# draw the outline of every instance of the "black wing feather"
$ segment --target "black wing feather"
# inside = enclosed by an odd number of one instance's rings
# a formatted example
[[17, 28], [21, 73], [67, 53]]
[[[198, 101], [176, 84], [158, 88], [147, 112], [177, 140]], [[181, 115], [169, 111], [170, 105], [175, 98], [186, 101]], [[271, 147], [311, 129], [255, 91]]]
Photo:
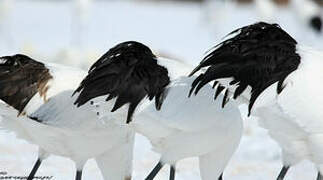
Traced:
[[213, 86], [212, 84], [212, 89], [214, 89], [219, 82], [218, 81], [214, 81]]
[[[201, 69], [201, 68], [208, 67], [207, 71], [198, 76], [192, 85], [192, 89], [197, 89], [197, 91], [208, 82], [212, 81], [216, 81], [221, 78], [233, 78], [232, 84], [236, 84], [237, 86], [233, 97], [236, 98], [242, 94], [245, 89], [249, 86], [252, 88], [251, 97], [249, 104], [249, 116], [253, 105], [260, 94], [268, 87], [274, 83], [278, 82], [277, 92], [278, 94], [282, 91], [284, 87], [283, 83], [285, 79], [289, 74], [297, 69], [300, 63], [300, 57], [296, 52], [296, 48], [297, 42], [286, 32], [276, 24], [270, 24], [261, 22], [252, 25], [246, 26], [236, 30], [229, 34], [230, 35], [238, 33], [234, 37], [230, 38], [215, 46], [212, 50], [191, 73], [190, 76]], [[224, 90], [221, 88], [217, 88], [215, 99], [216, 98], [219, 90]]]
[[234, 98], [235, 99], [243, 93], [243, 91], [249, 86], [246, 84], [239, 84], [234, 93], [233, 99]]
[[224, 86], [219, 85], [216, 90], [214, 98], [215, 101], [219, 95], [225, 88]]
[[229, 91], [230, 90], [226, 89], [223, 99], [222, 104], [222, 108], [226, 107], [225, 106], [228, 101], [228, 95]]
[[132, 41], [121, 43], [111, 49], [92, 65], [87, 76], [76, 90], [74, 93], [78, 92], [80, 93], [75, 103], [78, 107], [81, 106], [90, 100], [97, 97], [105, 95], [109, 95], [106, 101], [116, 98], [116, 101], [112, 110], [112, 112], [117, 110], [125, 104], [129, 103], [127, 123], [131, 121], [132, 116], [137, 106], [143, 98], [147, 96], [151, 100], [155, 97], [156, 108], [160, 109], [164, 98], [166, 86], [170, 83], [167, 69], [158, 65], [156, 57], [148, 47], [140, 43]]

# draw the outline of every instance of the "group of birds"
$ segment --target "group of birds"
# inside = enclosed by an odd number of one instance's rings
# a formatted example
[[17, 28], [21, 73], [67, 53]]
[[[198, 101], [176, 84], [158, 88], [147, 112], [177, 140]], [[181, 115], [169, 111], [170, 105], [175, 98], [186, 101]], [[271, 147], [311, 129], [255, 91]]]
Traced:
[[283, 167], [276, 180], [283, 180], [290, 167], [305, 159], [312, 161], [316, 166], [318, 171], [317, 180], [322, 180], [323, 164], [323, 128], [321, 118], [323, 114], [323, 98], [320, 91], [323, 77], [321, 69], [323, 65], [323, 53], [302, 46], [278, 25], [262, 22], [258, 22], [233, 31], [224, 41], [212, 48], [196, 68], [180, 62], [155, 56], [149, 47], [139, 42], [131, 41], [121, 43], [112, 48], [95, 62], [88, 72], [75, 68], [54, 64], [43, 63], [21, 54], [0, 57], [0, 64], [0, 106], [0, 127], [15, 132], [17, 136], [39, 146], [38, 158], [27, 179], [32, 180], [41, 164], [50, 154], [71, 158], [76, 164], [76, 180], [81, 180], [83, 167], [88, 159], [94, 157], [105, 179], [120, 180], [131, 180], [133, 150], [135, 133], [140, 133], [149, 139], [155, 152], [160, 153], [160, 160], [147, 176], [145, 180], [153, 180], [166, 163], [170, 165], [169, 180], [175, 180], [176, 163], [185, 158], [194, 156], [199, 158], [200, 175], [203, 180], [222, 180], [225, 168], [239, 144], [243, 129], [242, 114], [239, 105], [248, 104], [248, 114], [259, 118], [262, 126], [267, 129], [269, 134], [282, 147]]

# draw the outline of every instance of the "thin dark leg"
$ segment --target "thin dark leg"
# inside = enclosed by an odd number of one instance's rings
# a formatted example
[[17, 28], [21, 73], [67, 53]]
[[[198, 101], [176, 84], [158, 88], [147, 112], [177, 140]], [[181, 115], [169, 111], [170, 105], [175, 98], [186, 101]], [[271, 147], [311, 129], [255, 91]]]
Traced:
[[218, 180], [223, 180], [223, 173], [221, 173], [220, 178], [219, 176]]
[[283, 166], [277, 178], [277, 180], [283, 180], [290, 167], [288, 166]]
[[75, 180], [81, 180], [82, 178], [82, 169], [81, 171], [77, 171], [76, 174], [76, 176]]
[[38, 158], [32, 169], [32, 170], [29, 175], [27, 179], [28, 180], [33, 180], [36, 173], [41, 164], [42, 161]]
[[158, 162], [158, 163], [150, 173], [145, 179], [146, 180], [153, 180], [154, 178], [162, 168], [163, 166], [164, 165], [160, 162]]
[[169, 180], [175, 180], [175, 176], [176, 168], [175, 166], [171, 166], [170, 169], [170, 176]]
[[323, 178], [320, 172], [318, 172], [317, 179], [315, 180], [323, 180]]

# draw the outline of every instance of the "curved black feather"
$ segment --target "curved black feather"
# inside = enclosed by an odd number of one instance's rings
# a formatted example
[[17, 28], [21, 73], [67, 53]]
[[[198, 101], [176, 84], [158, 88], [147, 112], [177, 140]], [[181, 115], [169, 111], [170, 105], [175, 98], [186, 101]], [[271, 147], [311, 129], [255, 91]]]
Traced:
[[212, 84], [212, 89], [214, 89], [219, 82], [218, 81], [214, 81], [213, 86]]
[[223, 109], [229, 100], [228, 97], [229, 90], [227, 89], [226, 89], [223, 99], [222, 103], [222, 107]]
[[48, 90], [47, 83], [52, 77], [47, 69], [44, 64], [33, 59], [25, 55], [19, 54], [11, 56], [6, 56], [0, 57], [0, 99], [8, 104], [18, 110], [19, 114], [23, 113], [25, 107], [31, 99], [37, 92], [46, 100], [46, 91]]
[[[194, 87], [199, 84], [200, 80], [202, 77], [198, 77], [193, 81], [192, 86], [194, 86]], [[190, 97], [194, 89], [192, 87], [189, 92], [189, 96], [187, 97]]]
[[127, 123], [131, 121], [132, 116], [137, 106], [143, 98], [147, 96], [151, 100], [155, 97], [156, 108], [160, 109], [164, 98], [166, 85], [167, 86], [170, 81], [167, 69], [157, 64], [157, 59], [150, 49], [146, 46], [138, 42], [130, 41], [121, 43], [111, 49], [95, 62], [90, 69], [88, 74], [74, 93], [79, 92], [80, 93], [75, 103], [78, 107], [81, 106], [92, 99], [104, 95], [109, 95], [107, 101], [116, 98], [116, 101], [111, 112], [115, 111], [124, 105], [129, 103]]
[[252, 25], [246, 26], [236, 30], [229, 34], [230, 35], [237, 33], [235, 36], [224, 41], [216, 46], [212, 50], [191, 73], [190, 76], [201, 69], [201, 68], [208, 67], [207, 71], [199, 75], [195, 84], [192, 84], [192, 89], [201, 88], [199, 84], [203, 82], [203, 84], [214, 80], [216, 81], [221, 78], [232, 78], [233, 80], [230, 84], [236, 84], [237, 87], [234, 93], [234, 98], [236, 98], [242, 94], [245, 89], [249, 86], [252, 88], [251, 97], [249, 104], [249, 114], [256, 99], [265, 89], [274, 83], [278, 81], [277, 93], [279, 94], [284, 88], [283, 82], [288, 75], [297, 69], [300, 63], [300, 57], [296, 52], [296, 48], [297, 42], [286, 32], [276, 24], [269, 24], [264, 22], [260, 22]]
[[236, 89], [234, 93], [233, 99], [235, 99], [243, 93], [243, 91], [249, 86], [246, 84], [239, 84], [239, 85]]
[[216, 90], [214, 98], [215, 101], [219, 95], [225, 88], [224, 86], [219, 85]]

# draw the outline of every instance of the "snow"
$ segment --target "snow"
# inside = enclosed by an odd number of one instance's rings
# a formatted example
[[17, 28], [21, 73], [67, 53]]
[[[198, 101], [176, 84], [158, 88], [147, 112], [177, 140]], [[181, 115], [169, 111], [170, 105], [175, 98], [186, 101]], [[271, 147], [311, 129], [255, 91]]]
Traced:
[[[259, 15], [254, 6], [238, 6], [234, 4], [227, 4], [223, 7], [212, 3], [209, 13], [204, 13], [204, 5], [189, 3], [185, 4], [181, 3], [160, 2], [156, 3], [147, 2], [109, 1], [95, 1], [88, 9], [87, 26], [82, 26], [82, 45], [74, 44], [72, 38], [74, 33], [71, 26], [73, 18], [71, 11], [74, 6], [71, 1], [21, 1], [11, 3], [11, 16], [0, 21], [0, 47], [0, 55], [6, 55], [21, 52], [29, 54], [38, 59], [58, 62], [82, 67], [86, 69], [101, 55], [114, 45], [122, 41], [135, 40], [146, 44], [162, 55], [182, 60], [194, 65], [200, 61], [206, 51], [220, 41], [223, 37], [234, 29], [260, 20]], [[258, 127], [256, 118], [244, 119], [245, 131], [239, 148], [233, 157], [224, 174], [224, 179], [241, 180], [264, 180], [275, 179], [281, 169], [280, 154], [280, 149], [276, 143], [269, 138], [266, 131]], [[36, 159], [37, 153], [37, 147], [15, 137], [13, 133], [8, 133], [0, 130], [0, 171], [6, 171], [10, 175], [28, 175]], [[272, 19], [276, 21], [300, 42], [321, 49], [323, 45], [323, 39], [322, 35], [315, 33], [292, 14], [291, 8], [279, 8]], [[143, 137], [138, 135], [136, 140], [133, 179], [137, 180], [142, 179], [146, 176], [158, 161], [159, 156], [151, 151], [149, 142]], [[74, 179], [74, 162], [62, 157], [50, 156], [41, 166], [37, 175], [53, 175], [56, 180]], [[191, 157], [178, 163], [176, 179], [181, 180], [193, 180], [200, 179], [197, 160]], [[312, 163], [304, 162], [292, 168], [287, 175], [286, 180], [314, 179], [317, 175]], [[94, 161], [90, 160], [85, 166], [83, 174], [84, 179], [103, 179]], [[155, 179], [168, 179], [168, 166]]]

